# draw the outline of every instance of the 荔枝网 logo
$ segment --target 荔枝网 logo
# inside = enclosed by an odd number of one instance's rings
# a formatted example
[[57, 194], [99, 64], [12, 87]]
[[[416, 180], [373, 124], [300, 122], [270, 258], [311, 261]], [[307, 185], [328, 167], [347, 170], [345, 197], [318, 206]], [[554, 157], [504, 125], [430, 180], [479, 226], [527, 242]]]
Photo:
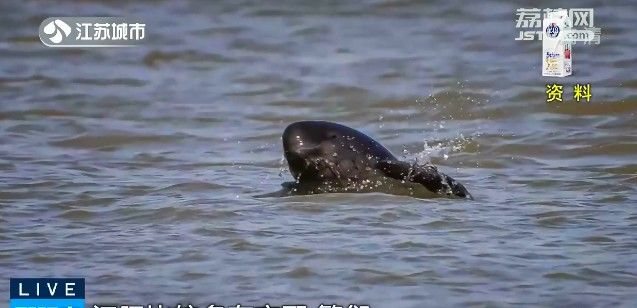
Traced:
[[85, 278], [10, 278], [10, 308], [38, 308], [42, 307], [51, 308], [85, 308]]
[[39, 31], [39, 36], [42, 43], [49, 47], [129, 47], [138, 45], [146, 39], [146, 24], [130, 18], [118, 17], [49, 17], [40, 24]]
[[546, 32], [549, 37], [554, 38], [558, 36], [560, 31], [560, 30], [559, 26], [555, 23], [551, 23], [546, 29]]
[[[582, 42], [585, 44], [600, 44], [601, 28], [594, 26], [594, 8], [569, 8], [567, 14], [569, 29], [559, 29], [564, 35], [562, 40], [573, 43]], [[520, 29], [515, 40], [529, 41], [534, 40], [542, 40], [542, 34], [544, 30], [548, 36], [549, 33], [542, 23], [543, 15], [545, 19], [549, 14], [558, 10], [548, 8], [544, 9], [534, 8], [518, 8], [516, 11], [516, 19], [515, 28]], [[560, 34], [559, 30], [556, 35]]]

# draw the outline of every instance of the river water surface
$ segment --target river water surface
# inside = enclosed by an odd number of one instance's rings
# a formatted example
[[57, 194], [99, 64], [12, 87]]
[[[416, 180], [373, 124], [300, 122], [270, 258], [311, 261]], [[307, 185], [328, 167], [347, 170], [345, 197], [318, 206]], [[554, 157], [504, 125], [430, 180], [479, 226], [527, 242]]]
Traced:
[[[4, 1], [0, 6], [0, 265], [0, 294], [8, 294], [8, 277], [86, 277], [87, 305], [100, 304], [228, 305], [299, 304], [365, 304], [374, 307], [496, 306], [637, 306], [637, 65], [636, 11], [634, 1], [587, 1], [568, 6], [595, 8], [595, 25], [603, 29], [599, 46], [574, 45], [574, 76], [563, 79], [541, 78], [541, 43], [516, 41], [515, 10], [521, 7], [564, 7], [564, 3], [509, 1], [377, 1], [218, 1], [112, 1], [102, 4], [92, 1]], [[434, 162], [441, 170], [465, 184], [476, 200], [419, 199], [381, 194], [333, 194], [279, 198], [253, 198], [279, 189], [282, 182], [292, 180], [282, 155], [281, 134], [288, 123], [308, 119], [334, 120], [370, 134], [400, 157]], [[147, 42], [134, 48], [55, 49], [42, 46], [36, 34], [40, 22], [50, 16], [134, 16], [147, 23]], [[545, 84], [556, 81], [565, 85], [564, 102], [546, 104]], [[594, 98], [588, 103], [572, 102], [572, 85], [590, 82]]]

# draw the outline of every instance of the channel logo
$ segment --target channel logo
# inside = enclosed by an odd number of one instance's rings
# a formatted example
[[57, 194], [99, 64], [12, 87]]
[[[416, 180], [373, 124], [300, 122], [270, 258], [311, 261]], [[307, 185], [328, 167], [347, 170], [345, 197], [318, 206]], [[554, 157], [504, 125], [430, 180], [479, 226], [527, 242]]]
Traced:
[[68, 24], [63, 21], [59, 19], [55, 19], [44, 26], [43, 32], [48, 35], [48, 39], [55, 44], [59, 44], [65, 38], [69, 36], [72, 30]]
[[84, 308], [85, 304], [85, 278], [10, 278], [10, 308]]
[[41, 41], [45, 46], [62, 48], [75, 47], [127, 47], [136, 46], [146, 41], [147, 37], [146, 32], [146, 24], [135, 18], [119, 17], [107, 17], [60, 16], [56, 17], [48, 17], [41, 22], [38, 30], [38, 34]]

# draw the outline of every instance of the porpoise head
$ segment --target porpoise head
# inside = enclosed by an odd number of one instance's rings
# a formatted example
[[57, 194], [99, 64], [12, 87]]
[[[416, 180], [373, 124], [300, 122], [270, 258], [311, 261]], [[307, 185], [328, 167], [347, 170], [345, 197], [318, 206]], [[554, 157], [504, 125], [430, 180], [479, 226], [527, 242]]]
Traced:
[[361, 132], [340, 124], [322, 121], [302, 121], [290, 124], [284, 131], [282, 135], [284, 154], [293, 177], [298, 181], [326, 181], [354, 179], [360, 176], [365, 170], [374, 166], [377, 161], [385, 159], [394, 159], [393, 155], [379, 143]]

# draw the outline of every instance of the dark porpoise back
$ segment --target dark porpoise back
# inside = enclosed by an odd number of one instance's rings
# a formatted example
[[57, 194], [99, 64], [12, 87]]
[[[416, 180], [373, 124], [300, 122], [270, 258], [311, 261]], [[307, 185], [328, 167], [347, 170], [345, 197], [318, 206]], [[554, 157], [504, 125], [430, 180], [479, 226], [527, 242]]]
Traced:
[[290, 191], [299, 193], [342, 192], [383, 191], [380, 187], [386, 187], [389, 182], [391, 187], [413, 184], [424, 187], [429, 191], [439, 195], [454, 196], [464, 198], [472, 198], [463, 185], [446, 175], [438, 171], [436, 167], [430, 164], [418, 165], [400, 161], [386, 148], [370, 137], [354, 129], [340, 124], [323, 121], [301, 121], [289, 125], [284, 131], [282, 136], [284, 153], [291, 172], [297, 182], [284, 184]]

